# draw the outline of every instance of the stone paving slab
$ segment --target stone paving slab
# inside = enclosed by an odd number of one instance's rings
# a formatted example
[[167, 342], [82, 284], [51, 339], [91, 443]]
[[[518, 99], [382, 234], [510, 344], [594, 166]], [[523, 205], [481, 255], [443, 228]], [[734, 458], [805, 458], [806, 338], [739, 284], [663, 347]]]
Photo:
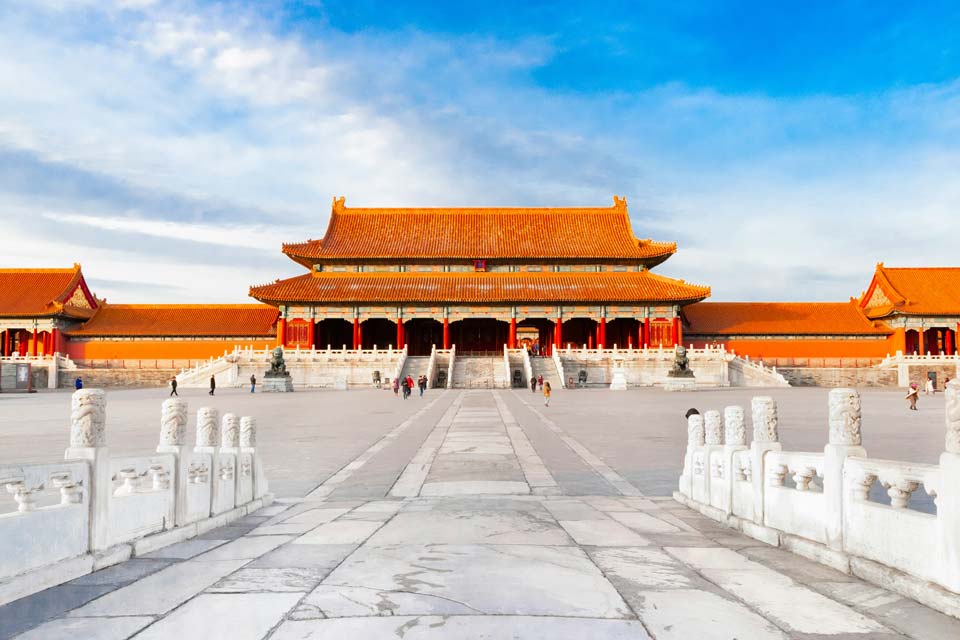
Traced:
[[[667, 498], [641, 495], [630, 474], [620, 474], [610, 458], [586, 445], [588, 440], [556, 416], [525, 408], [512, 392], [471, 391], [440, 394], [435, 405], [420, 404], [403, 430], [396, 423], [379, 439], [358, 450], [333, 473], [335, 489], [283, 500], [231, 525], [0, 607], [0, 640], [26, 631], [25, 639], [225, 638], [250, 640], [487, 638], [497, 640], [630, 639], [848, 640], [905, 637], [927, 640], [960, 639], [960, 621], [844, 574], [731, 531]], [[369, 497], [346, 497], [374, 479], [378, 487]], [[462, 452], [464, 448], [490, 446], [491, 442], [506, 453]], [[569, 474], [583, 474], [593, 480], [567, 485]], [[504, 467], [521, 474], [514, 480], [501, 480]], [[509, 484], [517, 494], [483, 491]], [[540, 495], [532, 489], [556, 489], [559, 495]]]

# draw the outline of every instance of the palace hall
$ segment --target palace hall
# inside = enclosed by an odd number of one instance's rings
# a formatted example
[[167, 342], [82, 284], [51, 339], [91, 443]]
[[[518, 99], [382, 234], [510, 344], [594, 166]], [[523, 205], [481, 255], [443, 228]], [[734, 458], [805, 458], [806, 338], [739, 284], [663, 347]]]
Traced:
[[658, 275], [655, 268], [678, 251], [674, 242], [636, 237], [625, 198], [615, 197], [611, 206], [543, 208], [348, 208], [344, 198], [335, 198], [323, 238], [283, 245], [281, 251], [304, 269], [302, 275], [251, 286], [249, 293], [256, 303], [231, 305], [119, 304], [99, 299], [85, 281], [81, 267], [41, 269], [0, 268], [0, 347], [3, 357], [42, 357], [57, 353], [90, 366], [152, 366], [184, 367], [237, 348], [337, 349], [344, 350], [402, 349], [413, 357], [452, 347], [462, 354], [493, 354], [520, 347], [548, 357], [561, 347], [587, 350], [669, 348], [678, 344], [722, 348], [750, 358], [772, 362], [878, 360], [894, 353], [956, 355], [960, 319], [960, 268], [892, 268], [879, 263], [862, 294], [837, 302], [710, 302], [710, 287]]

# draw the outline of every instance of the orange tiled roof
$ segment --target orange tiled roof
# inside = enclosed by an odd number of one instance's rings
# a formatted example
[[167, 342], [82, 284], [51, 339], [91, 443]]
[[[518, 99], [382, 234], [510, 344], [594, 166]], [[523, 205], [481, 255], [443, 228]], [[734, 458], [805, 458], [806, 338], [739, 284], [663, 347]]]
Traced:
[[684, 312], [689, 325], [686, 335], [887, 335], [891, 332], [886, 326], [867, 319], [855, 302], [834, 302], [702, 302], [685, 307]]
[[250, 295], [260, 301], [273, 303], [296, 302], [341, 303], [529, 303], [638, 302], [645, 301], [686, 302], [700, 300], [710, 295], [709, 287], [695, 285], [645, 272], [546, 272], [540, 273], [518, 272], [489, 273], [485, 272], [405, 273], [320, 273], [308, 274], [251, 288]]
[[914, 315], [960, 315], [960, 268], [954, 267], [908, 268], [889, 268], [880, 263], [877, 267], [871, 285], [859, 302], [869, 317], [880, 318], [895, 313]]
[[171, 305], [104, 304], [96, 315], [77, 329], [68, 333], [73, 336], [216, 336], [247, 337], [272, 335], [278, 312], [274, 307], [256, 304], [215, 305], [197, 304]]
[[76, 264], [72, 268], [58, 269], [30, 269], [16, 268], [0, 269], [0, 316], [13, 317], [28, 317], [64, 315], [80, 318], [87, 318], [94, 314], [98, 304], [94, 296], [89, 292], [83, 279], [80, 265]]
[[642, 261], [650, 266], [660, 263], [676, 251], [676, 244], [637, 239], [633, 234], [625, 199], [616, 198], [613, 207], [548, 208], [346, 208], [342, 197], [335, 200], [324, 239], [283, 245], [283, 252], [308, 267], [317, 260], [383, 259], [618, 259]]

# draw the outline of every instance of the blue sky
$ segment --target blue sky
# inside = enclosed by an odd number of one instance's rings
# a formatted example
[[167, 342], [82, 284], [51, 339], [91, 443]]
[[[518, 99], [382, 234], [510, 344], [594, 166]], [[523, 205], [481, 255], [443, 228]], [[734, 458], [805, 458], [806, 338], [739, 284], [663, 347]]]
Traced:
[[117, 302], [245, 301], [248, 285], [302, 272], [279, 252], [279, 243], [323, 236], [332, 197], [346, 195], [348, 205], [604, 205], [625, 194], [637, 236], [678, 241], [680, 251], [657, 271], [712, 286], [715, 300], [843, 300], [866, 287], [874, 265], [956, 265], [960, 215], [960, 5], [954, 2], [562, 2], [208, 2], [132, 0], [0, 0], [0, 213], [6, 238], [1, 266], [55, 266], [81, 262], [96, 293]]

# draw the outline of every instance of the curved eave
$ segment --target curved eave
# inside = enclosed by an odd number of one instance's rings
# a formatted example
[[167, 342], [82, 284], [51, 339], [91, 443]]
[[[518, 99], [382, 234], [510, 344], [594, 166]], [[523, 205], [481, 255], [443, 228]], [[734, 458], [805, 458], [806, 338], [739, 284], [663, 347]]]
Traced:
[[308, 274], [250, 288], [249, 295], [263, 303], [276, 305], [283, 304], [375, 305], [398, 304], [426, 305], [447, 304], [479, 305], [498, 304], [524, 305], [638, 304], [672, 304], [685, 305], [702, 300], [710, 295], [709, 287], [694, 285], [645, 272], [607, 272], [487, 273], [477, 274], [448, 272], [433, 274], [407, 273], [388, 273]]

